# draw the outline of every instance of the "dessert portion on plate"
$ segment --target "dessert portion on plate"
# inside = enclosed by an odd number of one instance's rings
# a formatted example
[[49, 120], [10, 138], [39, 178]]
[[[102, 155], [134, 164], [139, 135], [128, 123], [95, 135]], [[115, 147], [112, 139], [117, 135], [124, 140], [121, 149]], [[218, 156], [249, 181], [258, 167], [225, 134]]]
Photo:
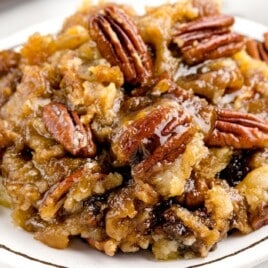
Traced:
[[233, 17], [221, 14], [218, 1], [200, 0], [180, 0], [176, 3], [147, 9], [144, 15], [137, 15], [130, 6], [111, 4], [102, 4], [95, 6], [85, 6], [65, 20], [62, 28], [56, 36], [34, 33], [18, 51], [7, 50], [0, 52], [0, 149], [1, 173], [0, 202], [11, 206], [14, 223], [32, 233], [36, 239], [54, 248], [66, 248], [72, 237], [80, 237], [92, 247], [112, 257], [117, 251], [134, 252], [145, 249], [151, 250], [156, 258], [164, 260], [179, 258], [204, 257], [235, 229], [244, 235], [268, 224], [268, 67], [266, 63], [253, 58], [246, 52], [245, 37], [231, 30], [235, 22]]

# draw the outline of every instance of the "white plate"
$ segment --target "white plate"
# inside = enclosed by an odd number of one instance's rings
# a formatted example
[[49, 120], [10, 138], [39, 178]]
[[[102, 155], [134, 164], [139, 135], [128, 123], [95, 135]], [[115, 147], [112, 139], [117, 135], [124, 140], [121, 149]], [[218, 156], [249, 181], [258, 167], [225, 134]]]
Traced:
[[[114, 257], [109, 257], [88, 247], [87, 245], [79, 240], [73, 241], [68, 249], [62, 250], [52, 249], [33, 239], [33, 235], [13, 226], [10, 215], [10, 211], [0, 206], [0, 267], [11, 268], [32, 267], [36, 268], [53, 267], [68, 267], [81, 268], [87, 267], [102, 268], [106, 267], [113, 268], [134, 268], [138, 267], [155, 268], [191, 268], [200, 267], [209, 268], [211, 267], [224, 268], [228, 267], [233, 268], [252, 267], [268, 260], [268, 226], [246, 236], [233, 236], [219, 243], [216, 250], [210, 253], [208, 257], [203, 259], [181, 260], [162, 262], [157, 261], [147, 252], [132, 254], [119, 254]], [[31, 33], [38, 31], [44, 33], [54, 33], [60, 26], [62, 22], [62, 18], [58, 18], [35, 26], [0, 41], [0, 49], [15, 47], [23, 43]], [[263, 32], [268, 31], [267, 27], [257, 23], [243, 19], [237, 17], [235, 28], [236, 31], [260, 40]]]

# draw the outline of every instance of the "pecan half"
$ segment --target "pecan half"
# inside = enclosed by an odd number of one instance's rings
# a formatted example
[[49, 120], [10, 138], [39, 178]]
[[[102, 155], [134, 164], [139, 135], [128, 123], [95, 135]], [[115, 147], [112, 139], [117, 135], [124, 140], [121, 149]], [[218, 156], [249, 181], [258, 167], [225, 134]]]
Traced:
[[264, 147], [268, 145], [268, 125], [262, 120], [255, 116], [251, 114], [238, 112], [224, 109], [218, 109], [217, 114], [217, 119], [215, 124], [215, 128], [211, 135], [206, 139], [206, 144], [210, 146], [231, 146], [237, 149], [245, 149], [260, 148]]
[[264, 36], [264, 42], [257, 41], [253, 39], [248, 39], [246, 43], [246, 50], [247, 52], [252, 58], [263, 61], [267, 63], [268, 63], [268, 33], [265, 33]]
[[74, 155], [80, 155], [86, 157], [93, 157], [96, 153], [96, 146], [92, 139], [92, 135], [91, 130], [89, 126], [83, 126], [79, 119], [77, 112], [69, 112], [66, 107], [62, 104], [53, 102], [45, 106], [43, 110], [42, 118], [45, 125], [47, 129], [59, 143], [61, 143], [65, 149], [69, 152]]
[[122, 133], [116, 137], [112, 145], [112, 149], [117, 158], [118, 162], [122, 164], [130, 163], [132, 166], [132, 174], [135, 179], [140, 178], [145, 179], [149, 177], [154, 171], [156, 165], [173, 162], [179, 155], [183, 153], [187, 145], [192, 138], [195, 132], [195, 129], [192, 123], [192, 118], [188, 115], [186, 115], [182, 108], [179, 105], [172, 101], [167, 101], [167, 104], [177, 104], [175, 105], [157, 105], [148, 109], [141, 110], [137, 115], [135, 120], [129, 125], [118, 132]]
[[89, 24], [90, 32], [91, 36], [96, 43], [100, 52], [105, 59], [113, 65], [118, 65], [123, 73], [126, 82], [134, 85], [139, 84], [144, 84], [152, 74], [153, 67], [152, 66], [152, 61], [147, 47], [138, 32], [138, 30], [133, 20], [121, 9], [115, 6], [108, 6], [102, 10], [99, 14], [90, 17]]
[[209, 59], [213, 59], [230, 56], [242, 49], [244, 42], [243, 36], [239, 34], [231, 32], [229, 27], [234, 24], [234, 17], [223, 15], [217, 15], [219, 16], [203, 17], [185, 24], [180, 24], [175, 27], [172, 38], [172, 42], [176, 44], [180, 49], [180, 51], [185, 62], [190, 65], [202, 62]]

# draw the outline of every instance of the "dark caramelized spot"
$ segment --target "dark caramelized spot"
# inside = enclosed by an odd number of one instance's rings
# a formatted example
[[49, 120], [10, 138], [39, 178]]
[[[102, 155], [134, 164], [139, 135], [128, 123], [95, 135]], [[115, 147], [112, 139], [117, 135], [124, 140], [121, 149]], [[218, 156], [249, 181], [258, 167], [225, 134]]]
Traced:
[[166, 200], [157, 203], [153, 210], [153, 213], [151, 225], [151, 229], [153, 229], [157, 226], [161, 225], [166, 222], [165, 215], [164, 217], [164, 212], [170, 208], [172, 208], [170, 207], [178, 202], [173, 198]]
[[23, 160], [27, 161], [31, 161], [32, 159], [32, 150], [30, 148], [26, 147], [24, 147], [22, 151], [21, 150], [20, 154], [23, 159]]
[[219, 177], [219, 178], [224, 179], [228, 182], [230, 186], [235, 186], [241, 181], [245, 178], [245, 177], [251, 170], [249, 166], [249, 161], [252, 154], [252, 151], [247, 150], [243, 150], [241, 151], [237, 151], [230, 162], [224, 170], [220, 172]]
[[101, 207], [102, 209], [103, 204], [107, 203], [107, 195], [95, 195], [83, 201], [83, 207], [87, 209], [89, 211], [93, 213], [93, 215], [98, 215], [101, 211]]

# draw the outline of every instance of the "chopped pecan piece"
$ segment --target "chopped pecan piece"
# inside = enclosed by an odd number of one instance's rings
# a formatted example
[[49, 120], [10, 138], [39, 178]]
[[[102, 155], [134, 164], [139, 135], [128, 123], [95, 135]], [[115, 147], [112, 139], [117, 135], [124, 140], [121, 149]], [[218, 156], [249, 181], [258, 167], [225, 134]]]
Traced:
[[89, 23], [90, 33], [93, 39], [96, 43], [100, 52], [105, 59], [113, 65], [118, 65], [123, 73], [125, 78], [125, 81], [133, 85], [140, 84], [144, 84], [152, 74], [153, 67], [152, 66], [152, 61], [147, 47], [138, 32], [138, 30], [133, 20], [121, 9], [115, 6], [108, 6], [98, 14], [90, 17]]
[[257, 41], [253, 39], [248, 39], [246, 43], [246, 48], [247, 52], [252, 58], [266, 62], [268, 65], [268, 33], [265, 33], [264, 36], [264, 42]]
[[69, 176], [65, 178], [60, 182], [54, 185], [45, 195], [43, 199], [40, 203], [39, 212], [42, 219], [47, 220], [51, 220], [57, 212], [63, 205], [64, 201], [64, 196], [69, 190], [75, 182], [79, 180], [83, 173], [83, 169], [79, 169], [79, 170], [73, 173]]
[[208, 191], [208, 186], [205, 180], [204, 179], [190, 178], [187, 181], [187, 183], [185, 189], [185, 198], [184, 202], [187, 207], [194, 208], [202, 207], [203, 203], [204, 204], [206, 192]]
[[195, 129], [192, 123], [192, 118], [184, 112], [182, 108], [176, 103], [172, 101], [167, 101], [168, 104], [176, 104], [174, 105], [157, 105], [153, 108], [145, 109], [139, 112], [136, 117], [137, 119], [132, 122], [126, 127], [119, 131], [120, 135], [116, 137], [112, 145], [112, 149], [117, 158], [118, 162], [122, 164], [129, 163], [132, 165], [132, 175], [136, 178], [141, 178], [146, 179], [154, 172], [154, 168], [157, 164], [170, 163], [174, 161], [179, 155], [183, 153], [187, 145], [192, 138], [195, 132]]
[[91, 157], [95, 155], [96, 151], [96, 146], [92, 139], [92, 135], [91, 130], [89, 126], [83, 126], [79, 119], [77, 112], [69, 112], [66, 107], [62, 104], [53, 102], [49, 104], [44, 107], [42, 116], [45, 125], [47, 129], [59, 143], [61, 143], [65, 149], [69, 152], [74, 155], [80, 155], [86, 157]]
[[238, 112], [224, 109], [218, 109], [217, 114], [217, 119], [215, 124], [215, 128], [211, 135], [206, 139], [206, 144], [210, 146], [231, 146], [237, 149], [245, 149], [260, 148], [264, 147], [268, 145], [268, 125], [262, 120], [255, 116], [251, 114]]
[[180, 51], [185, 62], [190, 65], [199, 63], [209, 59], [213, 59], [230, 56], [242, 49], [244, 42], [243, 36], [239, 34], [231, 32], [229, 27], [234, 24], [234, 17], [223, 15], [217, 15], [219, 16], [202, 17], [194, 21], [176, 26], [173, 35], [172, 42], [176, 44], [180, 49]]

